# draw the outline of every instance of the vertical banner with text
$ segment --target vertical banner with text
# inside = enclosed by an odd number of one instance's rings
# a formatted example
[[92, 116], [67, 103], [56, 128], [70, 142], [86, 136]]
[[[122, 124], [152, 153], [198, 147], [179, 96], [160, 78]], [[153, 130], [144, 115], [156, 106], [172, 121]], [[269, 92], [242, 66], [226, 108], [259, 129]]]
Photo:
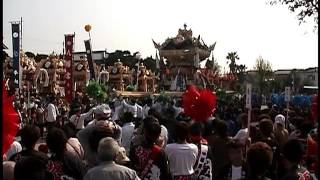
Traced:
[[73, 34], [71, 35], [65, 35], [65, 47], [66, 51], [65, 58], [65, 65], [66, 69], [65, 80], [65, 97], [68, 102], [71, 103], [72, 99], [73, 89], [73, 61], [72, 63], [73, 55], [73, 48], [74, 36]]
[[12, 24], [12, 36], [13, 54], [13, 74], [12, 78], [13, 84], [15, 89], [19, 88], [20, 80], [19, 76], [20, 64], [20, 24]]
[[84, 42], [85, 44], [87, 59], [89, 67], [90, 75], [90, 80], [94, 80], [96, 79], [95, 77], [95, 73], [93, 64], [92, 55], [91, 43], [90, 40], [85, 40]]

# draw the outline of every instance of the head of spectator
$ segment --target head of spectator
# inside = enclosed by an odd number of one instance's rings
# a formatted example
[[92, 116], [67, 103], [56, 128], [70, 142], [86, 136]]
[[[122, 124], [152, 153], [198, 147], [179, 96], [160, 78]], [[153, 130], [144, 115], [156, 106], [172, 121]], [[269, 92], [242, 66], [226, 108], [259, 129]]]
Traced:
[[175, 125], [175, 130], [177, 142], [184, 142], [188, 139], [189, 135], [189, 125], [185, 122], [181, 121], [183, 122], [177, 122]]
[[301, 135], [300, 133], [301, 137], [306, 138], [309, 134], [310, 132], [313, 128], [313, 126], [311, 122], [306, 121], [304, 122], [303, 122], [298, 125], [298, 130], [299, 128]]
[[296, 165], [300, 163], [304, 154], [304, 149], [300, 141], [296, 139], [291, 139], [284, 145], [283, 150], [283, 154], [288, 162], [289, 162], [289, 166]]
[[53, 127], [48, 133], [46, 138], [46, 142], [49, 149], [51, 153], [55, 155], [58, 158], [62, 158], [64, 154], [66, 148], [67, 138], [65, 134], [61, 129]]
[[272, 162], [273, 154], [272, 150], [270, 147], [270, 146], [265, 143], [261, 142], [258, 142], [251, 145], [247, 153], [247, 161], [249, 170], [249, 174], [253, 177], [259, 177], [264, 176], [270, 166]]
[[239, 115], [238, 118], [239, 126], [240, 124], [241, 128], [247, 128], [248, 122], [248, 117], [247, 113], [243, 113]]
[[148, 145], [153, 145], [158, 139], [161, 133], [161, 126], [157, 119], [153, 117], [148, 117], [144, 119], [143, 129], [144, 133], [144, 136]]
[[97, 106], [95, 110], [93, 112], [95, 116], [95, 119], [98, 120], [109, 120], [111, 116], [111, 110], [109, 106], [110, 105], [104, 104]]
[[15, 162], [13, 161], [4, 161], [3, 164], [3, 180], [14, 180], [14, 170]]
[[221, 138], [227, 138], [228, 136], [228, 127], [226, 122], [221, 120], [216, 120], [216, 122], [214, 126], [214, 130], [215, 134]]
[[275, 118], [274, 125], [274, 129], [277, 130], [281, 130], [285, 129], [285, 118], [282, 114], [278, 114]]
[[271, 137], [273, 132], [273, 122], [269, 119], [262, 119], [259, 123], [259, 127], [260, 131], [264, 137]]
[[228, 151], [229, 162], [230, 161], [232, 165], [238, 167], [243, 165], [244, 158], [243, 155], [243, 145], [239, 142], [235, 140], [231, 140], [227, 145]]
[[200, 122], [194, 122], [194, 123], [190, 125], [189, 129], [190, 137], [191, 142], [196, 143], [200, 143], [202, 139], [202, 133], [204, 128], [202, 123]]
[[76, 137], [76, 126], [72, 123], [70, 122], [66, 124], [62, 127], [62, 129], [64, 132], [67, 138], [68, 139], [74, 137]]
[[116, 158], [117, 154], [119, 151], [120, 147], [118, 143], [111, 137], [103, 137], [99, 142], [97, 151], [99, 160], [103, 162], [106, 161], [114, 161]]
[[34, 149], [35, 146], [40, 137], [40, 131], [39, 127], [31, 125], [27, 125], [21, 130], [20, 134], [21, 138], [21, 142], [22, 146], [26, 148], [27, 149]]
[[134, 121], [134, 117], [132, 113], [130, 112], [125, 112], [122, 117], [122, 119], [121, 119], [123, 123], [129, 123]]
[[98, 147], [100, 140], [106, 137], [110, 137], [115, 138], [115, 130], [111, 125], [110, 127], [107, 123], [105, 124], [97, 124], [97, 125], [93, 130], [89, 136], [89, 144], [91, 149], [95, 152], [97, 152]]
[[46, 169], [46, 161], [43, 160], [43, 159], [36, 157], [24, 157], [17, 161], [14, 168], [14, 174], [15, 180], [24, 180], [28, 179], [33, 180], [52, 180], [54, 179], [51, 173], [49, 173]]

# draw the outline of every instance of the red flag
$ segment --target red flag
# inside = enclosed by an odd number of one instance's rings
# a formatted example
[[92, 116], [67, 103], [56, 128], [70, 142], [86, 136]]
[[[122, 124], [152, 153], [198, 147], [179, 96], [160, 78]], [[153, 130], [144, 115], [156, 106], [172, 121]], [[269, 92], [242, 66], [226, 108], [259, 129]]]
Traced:
[[17, 133], [19, 128], [19, 117], [16, 111], [13, 106], [13, 102], [14, 96], [8, 97], [8, 96], [5, 89], [5, 81], [3, 81], [2, 99], [3, 115], [2, 120], [3, 118], [2, 125], [3, 126], [2, 133], [2, 141], [3, 143], [2, 154], [5, 154], [9, 148], [11, 144], [12, 144]]

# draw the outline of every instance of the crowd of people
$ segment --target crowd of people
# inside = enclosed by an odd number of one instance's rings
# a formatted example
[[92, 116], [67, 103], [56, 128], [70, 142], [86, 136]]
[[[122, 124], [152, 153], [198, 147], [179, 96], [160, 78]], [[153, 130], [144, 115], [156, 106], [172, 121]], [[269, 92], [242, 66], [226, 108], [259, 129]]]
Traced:
[[182, 98], [176, 97], [168, 100], [149, 98], [125, 98], [118, 96], [104, 104], [97, 104], [84, 95], [78, 94], [70, 105], [64, 99], [51, 96], [32, 96], [28, 104], [26, 97], [17, 96], [14, 105], [19, 115], [21, 124], [15, 140], [3, 157], [3, 180], [10, 180], [112, 180], [206, 180], [269, 180], [316, 180], [318, 172], [318, 144], [317, 133], [318, 123], [300, 108], [293, 108], [287, 109], [274, 105], [254, 107], [251, 112], [251, 122], [248, 127], [248, 112], [245, 108], [235, 105], [221, 106], [204, 122], [198, 122], [193, 120], [185, 114], [182, 105]]

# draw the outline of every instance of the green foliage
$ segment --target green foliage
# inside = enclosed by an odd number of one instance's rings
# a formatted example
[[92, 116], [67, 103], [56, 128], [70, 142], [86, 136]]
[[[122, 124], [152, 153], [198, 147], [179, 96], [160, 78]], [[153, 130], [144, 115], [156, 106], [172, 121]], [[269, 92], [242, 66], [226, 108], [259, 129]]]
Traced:
[[126, 91], [134, 91], [135, 89], [136, 88], [132, 85], [129, 85], [126, 87]]
[[257, 58], [254, 68], [257, 72], [257, 74], [256, 78], [258, 87], [260, 94], [261, 95], [266, 93], [269, 92], [270, 84], [274, 77], [274, 73], [273, 72], [272, 67], [269, 61], [265, 60], [261, 57], [261, 56]]
[[160, 102], [169, 102], [170, 100], [170, 98], [168, 94], [167, 94], [163, 91], [161, 91], [159, 96], [158, 99]]
[[106, 101], [108, 97], [107, 93], [107, 89], [105, 85], [99, 84], [98, 82], [94, 81], [90, 81], [88, 86], [87, 86], [85, 90], [89, 97], [96, 99], [99, 102], [104, 102]]

